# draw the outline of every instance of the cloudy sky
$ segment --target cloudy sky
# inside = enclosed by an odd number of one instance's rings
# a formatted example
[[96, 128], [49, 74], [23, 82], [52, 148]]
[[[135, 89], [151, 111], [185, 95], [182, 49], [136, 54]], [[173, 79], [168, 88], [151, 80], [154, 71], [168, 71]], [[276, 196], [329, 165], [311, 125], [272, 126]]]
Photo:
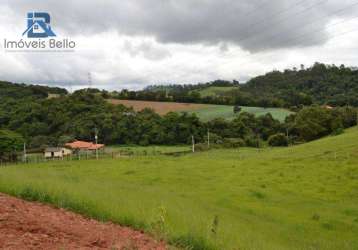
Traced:
[[[88, 71], [92, 76], [93, 86], [108, 89], [139, 89], [149, 84], [192, 83], [204, 82], [218, 79], [237, 80], [244, 82], [253, 77], [275, 69], [291, 68], [303, 64], [309, 66], [317, 61], [332, 64], [344, 64], [358, 67], [358, 0], [348, 0], [179, 0], [31, 0], [0, 0], [0, 41], [1, 47], [0, 66], [0, 79], [16, 82], [35, 83], [66, 87], [74, 89], [88, 86]], [[28, 39], [21, 34], [26, 30], [26, 14], [31, 11], [48, 12], [51, 16], [51, 28], [57, 35], [56, 39], [70, 39], [76, 42], [76, 51], [63, 53], [8, 52], [3, 47], [4, 39]]]

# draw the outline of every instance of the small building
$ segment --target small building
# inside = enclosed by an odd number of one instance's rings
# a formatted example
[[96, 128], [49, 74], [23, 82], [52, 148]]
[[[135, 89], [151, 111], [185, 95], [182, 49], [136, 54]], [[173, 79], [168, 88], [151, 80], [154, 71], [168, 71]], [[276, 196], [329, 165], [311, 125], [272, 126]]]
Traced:
[[64, 157], [72, 154], [72, 151], [69, 149], [61, 147], [50, 147], [45, 149], [45, 158], [62, 158]]

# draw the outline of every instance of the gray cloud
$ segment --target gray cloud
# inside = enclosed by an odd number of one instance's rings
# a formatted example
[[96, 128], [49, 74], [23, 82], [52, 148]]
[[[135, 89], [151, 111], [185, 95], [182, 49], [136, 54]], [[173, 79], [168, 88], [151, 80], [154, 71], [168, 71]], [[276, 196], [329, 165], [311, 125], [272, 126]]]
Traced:
[[137, 57], [135, 56], [141, 55], [146, 59], [155, 61], [162, 60], [171, 56], [171, 55], [170, 51], [164, 48], [160, 48], [155, 46], [153, 42], [142, 42], [138, 45], [132, 44], [132, 42], [128, 40], [124, 42], [123, 49], [129, 53], [132, 57]]
[[[52, 27], [59, 37], [69, 37], [78, 43], [78, 48], [75, 53], [2, 53], [0, 57], [0, 80], [7, 80], [16, 82], [37, 83], [76, 88], [87, 87], [87, 73], [92, 72], [93, 86], [108, 89], [137, 89], [149, 84], [172, 83], [191, 83], [211, 81], [219, 78], [231, 80], [236, 79], [243, 82], [253, 76], [264, 73], [274, 68], [282, 69], [303, 64], [309, 65], [317, 61], [331, 63], [353, 65], [358, 63], [356, 57], [358, 35], [353, 33], [338, 40], [332, 39], [331, 35], [358, 27], [358, 20], [347, 22], [350, 18], [358, 16], [358, 4], [352, 7], [353, 0], [272, 0], [118, 0], [49, 0], [45, 1], [39, 0], [26, 1], [22, 0], [0, 0], [0, 36], [5, 38], [22, 39], [21, 35], [26, 27], [25, 18], [28, 11], [48, 11], [52, 18]], [[341, 25], [332, 26], [338, 19]]]
[[[55, 18], [57, 27], [70, 34], [75, 35], [81, 34], [90, 35], [94, 33], [112, 30], [116, 30], [119, 34], [152, 36], [162, 43], [197, 44], [219, 44], [223, 42], [232, 43], [252, 52], [277, 48], [286, 48], [298, 46], [302, 47], [321, 44], [327, 41], [328, 35], [325, 28], [329, 21], [338, 16], [343, 17], [357, 13], [357, 6], [333, 15], [338, 10], [350, 5], [355, 2], [351, 0], [313, 0], [301, 1], [273, 0], [245, 0], [241, 1], [233, 0], [148, 0], [109, 0], [105, 1], [97, 0], [93, 1], [83, 0], [64, 0], [32, 1], [12, 0], [7, 3], [18, 15], [23, 16], [28, 10], [37, 9], [49, 11]], [[321, 31], [308, 33], [313, 29]], [[149, 58], [156, 57], [151, 54]]]

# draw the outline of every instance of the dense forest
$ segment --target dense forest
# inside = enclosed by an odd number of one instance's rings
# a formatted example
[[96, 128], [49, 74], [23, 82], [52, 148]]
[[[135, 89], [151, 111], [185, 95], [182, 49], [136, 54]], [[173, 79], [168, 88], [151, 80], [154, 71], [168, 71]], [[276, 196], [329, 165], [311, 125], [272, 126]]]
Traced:
[[[259, 147], [263, 145], [282, 146], [314, 140], [327, 135], [342, 133], [344, 129], [357, 124], [357, 109], [352, 106], [358, 105], [357, 72], [343, 66], [339, 67], [316, 64], [311, 69], [287, 70], [283, 72], [273, 72], [253, 79], [245, 85], [241, 85], [236, 81], [230, 82], [220, 80], [204, 84], [184, 86], [175, 85], [167, 86], [165, 90], [152, 86], [142, 91], [136, 92], [132, 91], [110, 92], [93, 89], [83, 89], [70, 94], [64, 89], [51, 87], [0, 82], [0, 158], [10, 159], [15, 152], [21, 150], [24, 141], [30, 149], [42, 149], [47, 146], [59, 146], [75, 139], [93, 141], [95, 129], [99, 131], [99, 142], [107, 144], [135, 144], [140, 145], [159, 144], [190, 144], [192, 135], [198, 144], [205, 144], [207, 132], [210, 131], [213, 144], [229, 147], [244, 146]], [[261, 106], [295, 106], [297, 111], [283, 122], [276, 120], [269, 114], [259, 117], [243, 112], [234, 120], [217, 119], [207, 122], [202, 122], [194, 114], [180, 113], [171, 113], [161, 116], [149, 109], [138, 112], [124, 106], [116, 106], [109, 103], [106, 98], [113, 97], [124, 98], [200, 102], [218, 101], [219, 103]], [[199, 97], [197, 90], [208, 86], [235, 87], [227, 94], [211, 100]], [[320, 104], [330, 104], [337, 107], [330, 109]]]
[[[192, 134], [198, 144], [205, 143], [207, 132], [210, 131], [213, 144], [229, 147], [244, 146], [250, 146], [259, 147], [265, 144], [276, 146], [286, 146], [293, 143], [300, 143], [316, 139], [326, 135], [343, 133], [343, 129], [355, 125], [357, 121], [357, 109], [347, 106], [341, 108], [327, 109], [320, 106], [313, 106], [305, 107], [295, 114], [288, 117], [284, 123], [277, 121], [269, 114], [259, 117], [243, 112], [233, 121], [218, 119], [205, 123], [199, 120], [196, 116], [185, 113], [171, 113], [161, 116], [149, 109], [138, 112], [120, 105], [116, 106], [109, 103], [100, 92], [92, 90], [80, 90], [68, 95], [61, 95], [64, 91], [57, 89], [46, 89], [46, 91], [60, 93], [57, 98], [48, 98], [40, 91], [41, 87], [6, 84], [1, 89], [0, 116], [0, 158], [11, 158], [11, 153], [21, 150], [22, 142], [26, 142], [29, 149], [41, 149], [47, 146], [57, 146], [76, 139], [93, 141], [95, 129], [99, 130], [99, 142], [107, 144], [135, 144], [139, 145], [160, 144], [190, 144]], [[13, 87], [17, 90], [12, 92]]]
[[68, 94], [67, 90], [62, 88], [45, 86], [35, 85], [31, 85], [19, 84], [8, 82], [0, 81], [0, 100], [3, 101], [10, 98], [15, 99], [23, 99], [28, 98], [32, 99], [41, 98], [46, 98], [50, 95], [48, 94], [64, 95]]
[[[343, 65], [339, 66], [317, 63], [306, 69], [302, 64], [300, 69], [295, 68], [286, 70], [282, 72], [278, 71], [273, 71], [261, 76], [256, 77], [252, 79], [245, 84], [241, 84], [237, 81], [228, 81], [220, 80], [203, 84], [191, 85], [181, 85], [151, 86], [141, 91], [130, 91], [124, 90], [118, 93], [113, 93], [115, 98], [123, 99], [184, 102], [233, 105], [268, 107], [282, 107], [295, 109], [303, 106], [312, 104], [338, 106], [358, 106], [358, 70]], [[200, 90], [209, 86], [228, 87], [236, 87], [229, 91], [216, 96], [200, 96]]]

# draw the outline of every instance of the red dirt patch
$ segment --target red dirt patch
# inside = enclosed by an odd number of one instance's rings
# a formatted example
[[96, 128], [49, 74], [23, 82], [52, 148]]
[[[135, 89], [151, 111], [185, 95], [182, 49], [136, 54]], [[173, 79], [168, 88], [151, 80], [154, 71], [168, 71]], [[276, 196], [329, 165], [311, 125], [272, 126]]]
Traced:
[[110, 99], [109, 102], [116, 105], [121, 104], [127, 107], [132, 107], [136, 111], [140, 111], [144, 109], [145, 108], [151, 108], [157, 113], [161, 115], [164, 115], [170, 112], [187, 111], [189, 111], [201, 109], [206, 107], [209, 105], [201, 104], [180, 103], [166, 102], [158, 102], [146, 101], [124, 100]]
[[25, 201], [4, 195], [0, 193], [0, 248], [3, 249], [93, 249], [112, 249], [131, 250], [135, 249], [152, 250], [163, 250], [167, 248], [163, 242], [158, 242], [152, 238], [142, 233], [126, 227], [122, 227], [111, 223], [102, 223], [94, 220], [88, 219], [74, 213], [62, 209], [58, 209], [38, 203]]

